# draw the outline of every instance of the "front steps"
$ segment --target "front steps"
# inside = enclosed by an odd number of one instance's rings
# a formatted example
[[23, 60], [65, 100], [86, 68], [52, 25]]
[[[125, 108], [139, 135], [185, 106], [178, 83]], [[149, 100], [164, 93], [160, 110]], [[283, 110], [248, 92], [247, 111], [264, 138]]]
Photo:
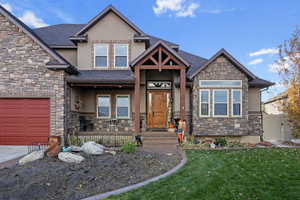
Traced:
[[144, 132], [140, 135], [142, 135], [143, 143], [143, 147], [141, 148], [145, 151], [154, 152], [161, 154], [171, 154], [178, 153], [179, 151], [177, 137], [176, 133], [164, 132]]
[[176, 145], [178, 144], [177, 137], [176, 133], [164, 132], [145, 132], [143, 133], [142, 134], [143, 144], [146, 145]]

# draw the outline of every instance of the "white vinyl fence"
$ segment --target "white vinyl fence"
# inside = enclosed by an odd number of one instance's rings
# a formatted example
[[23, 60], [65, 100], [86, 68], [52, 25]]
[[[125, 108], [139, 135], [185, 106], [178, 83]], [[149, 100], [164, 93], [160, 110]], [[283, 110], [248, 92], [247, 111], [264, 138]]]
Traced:
[[288, 141], [294, 138], [292, 136], [292, 131], [291, 126], [284, 115], [282, 114], [275, 115], [267, 114], [263, 114], [263, 128], [264, 132], [263, 136], [264, 140], [271, 141], [271, 140], [282, 141]]

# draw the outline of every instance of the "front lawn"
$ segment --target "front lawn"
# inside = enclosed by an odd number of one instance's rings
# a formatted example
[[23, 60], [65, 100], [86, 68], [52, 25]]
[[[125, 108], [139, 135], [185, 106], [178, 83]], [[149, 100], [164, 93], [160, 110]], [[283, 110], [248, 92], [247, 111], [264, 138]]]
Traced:
[[121, 195], [107, 198], [111, 200], [115, 199], [146, 200], [170, 199], [174, 200], [199, 199], [209, 200], [222, 199], [234, 200], [235, 199], [247, 200], [260, 199], [266, 200], [287, 199], [300, 199], [300, 149], [285, 149], [273, 148], [271, 149], [231, 150], [214, 151], [198, 150], [194, 150], [186, 151], [188, 162], [179, 172], [169, 177], [136, 190]]

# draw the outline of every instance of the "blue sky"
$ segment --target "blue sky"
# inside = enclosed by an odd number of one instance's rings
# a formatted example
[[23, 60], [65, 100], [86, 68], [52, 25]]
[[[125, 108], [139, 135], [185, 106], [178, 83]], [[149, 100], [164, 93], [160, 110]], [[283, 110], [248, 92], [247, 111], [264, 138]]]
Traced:
[[[260, 77], [275, 82], [279, 82], [279, 78], [276, 72], [276, 65], [272, 64], [277, 58], [277, 48], [282, 42], [290, 37], [293, 31], [300, 23], [300, 0], [294, 0], [277, 1], [273, 0], [231, 0], [0, 0], [0, 4], [4, 5], [8, 9], [31, 27], [37, 27], [62, 23], [86, 23], [108, 5], [112, 4], [139, 27], [145, 32], [179, 44], [182, 49], [203, 57], [209, 58], [220, 49], [224, 48], [228, 51], [250, 70]], [[264, 99], [274, 95], [282, 90], [280, 83], [264, 94]]]

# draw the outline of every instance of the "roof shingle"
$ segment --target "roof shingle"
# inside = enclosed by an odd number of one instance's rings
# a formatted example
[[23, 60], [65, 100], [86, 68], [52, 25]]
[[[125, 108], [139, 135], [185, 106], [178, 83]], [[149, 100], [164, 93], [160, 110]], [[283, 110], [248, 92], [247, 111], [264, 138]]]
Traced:
[[132, 71], [130, 70], [79, 70], [79, 74], [77, 76], [73, 75], [68, 77], [67, 80], [70, 83], [112, 83], [110, 84], [117, 83], [134, 83], [135, 79]]

